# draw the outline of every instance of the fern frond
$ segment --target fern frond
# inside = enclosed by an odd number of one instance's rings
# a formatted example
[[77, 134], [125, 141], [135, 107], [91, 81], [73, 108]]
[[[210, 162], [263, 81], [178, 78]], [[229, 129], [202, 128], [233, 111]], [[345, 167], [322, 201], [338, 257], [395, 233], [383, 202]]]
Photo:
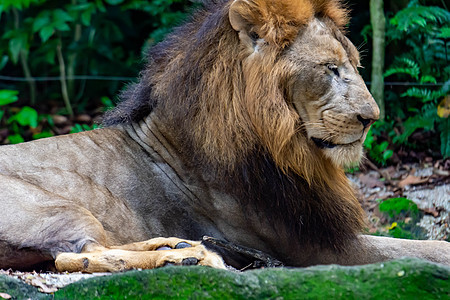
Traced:
[[384, 78], [395, 74], [404, 74], [408, 75], [417, 80], [419, 79], [420, 69], [419, 64], [412, 60], [413, 59], [405, 58], [401, 58], [397, 59], [393, 66], [388, 69], [384, 74]]
[[424, 88], [412, 87], [405, 92], [401, 94], [401, 97], [408, 97], [421, 99], [423, 103], [424, 103], [436, 100], [444, 96], [442, 90], [435, 91]]
[[437, 82], [436, 78], [434, 76], [430, 75], [425, 75], [420, 78], [420, 83], [432, 83], [436, 84]]
[[399, 30], [405, 32], [409, 30], [412, 26], [426, 27], [430, 23], [435, 23], [448, 24], [450, 21], [450, 13], [446, 10], [439, 7], [433, 6], [425, 6], [419, 5], [417, 1], [412, 1], [411, 5], [404, 9], [398, 12], [390, 21], [391, 24], [395, 26]]
[[450, 27], [442, 27], [440, 30], [440, 32], [437, 37], [443, 39], [449, 39], [450, 37]]
[[408, 119], [403, 125], [404, 129], [403, 133], [395, 137], [394, 136], [393, 142], [399, 144], [404, 144], [413, 133], [418, 129], [422, 128], [426, 130], [434, 130], [435, 118], [430, 118], [423, 115], [415, 115], [415, 116], [408, 118]]

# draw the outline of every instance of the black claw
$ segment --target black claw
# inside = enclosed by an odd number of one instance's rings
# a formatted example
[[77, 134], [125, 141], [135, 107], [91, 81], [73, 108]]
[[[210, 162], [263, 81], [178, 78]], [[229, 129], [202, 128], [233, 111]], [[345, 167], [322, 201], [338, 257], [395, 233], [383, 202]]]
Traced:
[[165, 262], [163, 266], [163, 267], [170, 266], [175, 266], [176, 264], [172, 262]]
[[182, 260], [182, 265], [184, 266], [197, 265], [198, 263], [198, 259], [194, 257], [188, 257], [190, 258], [186, 258]]
[[182, 242], [178, 243], [175, 247], [175, 249], [179, 249], [188, 248], [192, 247], [192, 245], [188, 243], [184, 242]]
[[158, 248], [157, 247], [156, 251], [165, 250], [172, 250], [172, 248], [168, 246], [163, 246]]

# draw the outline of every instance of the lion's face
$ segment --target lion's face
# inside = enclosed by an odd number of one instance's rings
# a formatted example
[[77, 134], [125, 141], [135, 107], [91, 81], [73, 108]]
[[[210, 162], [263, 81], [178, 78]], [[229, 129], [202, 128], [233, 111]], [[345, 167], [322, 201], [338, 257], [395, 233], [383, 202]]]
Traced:
[[339, 31], [335, 30], [319, 19], [313, 19], [305, 30], [301, 32], [294, 42], [286, 51], [283, 58], [292, 67], [291, 71], [288, 98], [298, 114], [305, 133], [310, 141], [337, 165], [342, 166], [348, 166], [359, 162], [362, 155], [362, 146], [370, 126], [379, 116], [379, 109], [358, 72], [357, 67], [359, 61], [358, 52], [352, 43]]
[[290, 0], [279, 1], [255, 0], [234, 0], [230, 8], [230, 21], [232, 26], [239, 34], [242, 58], [243, 74], [245, 81], [245, 105], [258, 136], [273, 156], [279, 166], [295, 169], [297, 173], [309, 173], [302, 171], [308, 164], [310, 171], [315, 169], [314, 164], [306, 153], [320, 151], [338, 167], [353, 165], [358, 163], [362, 156], [362, 145], [370, 126], [379, 116], [379, 109], [358, 72], [359, 56], [357, 49], [344, 35], [339, 28], [348, 22], [345, 9], [340, 8], [340, 1]]

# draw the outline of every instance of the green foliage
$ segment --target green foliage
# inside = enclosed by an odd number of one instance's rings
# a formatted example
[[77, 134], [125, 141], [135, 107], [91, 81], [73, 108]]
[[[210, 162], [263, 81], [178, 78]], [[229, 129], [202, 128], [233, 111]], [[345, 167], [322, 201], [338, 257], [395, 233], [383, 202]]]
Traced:
[[395, 238], [416, 239], [423, 239], [425, 236], [424, 230], [420, 227], [416, 225], [422, 215], [416, 204], [412, 201], [406, 198], [400, 197], [402, 198], [392, 198], [384, 200], [379, 206], [379, 210], [386, 215], [392, 224], [388, 231], [388, 235]]
[[[14, 107], [9, 107], [10, 104], [17, 102], [18, 98], [18, 92], [13, 90], [0, 90], [0, 126], [4, 126], [8, 128], [9, 136], [8, 134], [7, 140], [12, 144], [20, 143], [25, 141], [25, 133], [30, 129], [36, 129], [39, 125], [39, 124], [45, 116], [40, 116], [36, 110], [28, 106], [24, 106], [20, 108]], [[37, 130], [32, 136], [33, 139], [54, 136], [49, 130], [45, 130], [41, 131]], [[2, 117], [9, 116], [6, 120]]]
[[391, 199], [384, 200], [379, 206], [380, 211], [388, 214], [391, 219], [396, 217], [408, 215], [411, 217], [416, 217], [419, 212], [417, 205], [412, 201], [406, 198], [389, 198]]
[[88, 131], [99, 128], [99, 125], [95, 124], [94, 124], [91, 126], [90, 126], [86, 124], [77, 124], [79, 123], [75, 124], [74, 125], [71, 130], [70, 133], [77, 133], [85, 131]]
[[[9, 88], [19, 90], [23, 103], [37, 105], [50, 101], [62, 101], [61, 90], [65, 101], [66, 110], [70, 112], [73, 105], [76, 110], [83, 111], [88, 106], [98, 106], [102, 96], [114, 97], [123, 86], [123, 82], [75, 80], [74, 75], [103, 75], [136, 78], [140, 67], [142, 52], [145, 48], [159, 40], [175, 25], [181, 23], [192, 5], [188, 0], [157, 0], [153, 1], [141, 0], [73, 0], [69, 1], [43, 0], [23, 0], [17, 1], [7, 0], [0, 3], [1, 18], [0, 27], [0, 66], [2, 73], [10, 76], [27, 77], [31, 81], [33, 76], [46, 77], [60, 77], [60, 79], [46, 84], [38, 82], [31, 84], [29, 94], [19, 82]], [[37, 97], [36, 103], [32, 102], [34, 93]], [[39, 94], [32, 90], [39, 89]]]
[[2, 106], [10, 104], [16, 102], [18, 99], [18, 91], [10, 90], [0, 90], [0, 106]]
[[4, 106], [15, 102], [18, 101], [18, 91], [8, 90], [0, 90], [0, 123], [1, 122], [3, 117], [5, 114], [5, 108], [4, 110], [1, 106]]
[[[385, 77], [389, 77], [390, 80], [407, 81], [415, 83], [398, 93], [387, 95], [388, 116], [395, 116], [389, 120], [398, 133], [392, 136], [390, 142], [399, 145], [415, 146], [407, 142], [414, 132], [419, 130], [423, 131], [440, 132], [436, 137], [440, 138], [441, 152], [444, 157], [450, 157], [448, 116], [439, 116], [437, 112], [438, 105], [445, 96], [449, 95], [450, 89], [449, 45], [448, 40], [450, 33], [448, 25], [450, 21], [450, 13], [442, 7], [421, 5], [418, 0], [411, 0], [406, 8], [402, 9], [390, 19], [387, 34], [391, 47], [401, 49], [385, 73]], [[422, 146], [427, 147], [438, 148], [439, 139]], [[436, 83], [445, 82], [443, 86]]]
[[384, 166], [393, 155], [393, 150], [389, 149], [389, 142], [385, 141], [378, 143], [374, 135], [374, 131], [377, 132], [377, 125], [373, 125], [370, 129], [364, 142], [364, 146], [368, 152], [369, 156], [373, 159], [378, 163]]
[[412, 0], [405, 9], [398, 12], [394, 17], [390, 19], [390, 23], [399, 31], [406, 32], [414, 30], [418, 27], [424, 28], [426, 29], [429, 24], [437, 24], [435, 23], [448, 24], [450, 21], [450, 13], [446, 10], [439, 7], [433, 6], [424, 6], [420, 5], [418, 0]]
[[36, 110], [30, 107], [26, 106], [23, 106], [19, 111], [9, 118], [7, 122], [8, 124], [12, 124], [16, 122], [20, 125], [23, 126], [29, 126], [32, 128], [36, 128], [38, 124], [38, 114]]

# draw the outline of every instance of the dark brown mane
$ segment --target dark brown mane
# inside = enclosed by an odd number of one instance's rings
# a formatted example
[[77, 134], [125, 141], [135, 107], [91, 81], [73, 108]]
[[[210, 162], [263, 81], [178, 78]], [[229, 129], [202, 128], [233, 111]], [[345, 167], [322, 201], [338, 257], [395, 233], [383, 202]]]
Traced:
[[[149, 62], [142, 74], [139, 83], [132, 86], [122, 95], [123, 100], [116, 109], [106, 115], [104, 122], [107, 126], [138, 121], [153, 111], [161, 116], [166, 126], [178, 141], [186, 159], [211, 175], [219, 188], [270, 216], [274, 225], [283, 224], [287, 230], [304, 242], [339, 249], [363, 228], [363, 214], [343, 171], [317, 152], [301, 132], [298, 117], [286, 103], [281, 86], [289, 84], [283, 72], [285, 68], [276, 60], [285, 45], [286, 39], [273, 38], [273, 54], [248, 63], [246, 68], [242, 65], [243, 54], [239, 45], [238, 35], [231, 26], [228, 15], [230, 0], [211, 4], [194, 16], [192, 20], [176, 30], [163, 42], [152, 48], [148, 56]], [[261, 20], [278, 27], [273, 30], [264, 25], [260, 31], [260, 35], [283, 32], [296, 33], [314, 15], [332, 20], [338, 29], [347, 23], [347, 12], [337, 0], [304, 0], [275, 2], [260, 0], [250, 1], [256, 7], [261, 6], [270, 20], [281, 7], [284, 15], [276, 21]], [[271, 74], [266, 78], [261, 78], [261, 74]]]

